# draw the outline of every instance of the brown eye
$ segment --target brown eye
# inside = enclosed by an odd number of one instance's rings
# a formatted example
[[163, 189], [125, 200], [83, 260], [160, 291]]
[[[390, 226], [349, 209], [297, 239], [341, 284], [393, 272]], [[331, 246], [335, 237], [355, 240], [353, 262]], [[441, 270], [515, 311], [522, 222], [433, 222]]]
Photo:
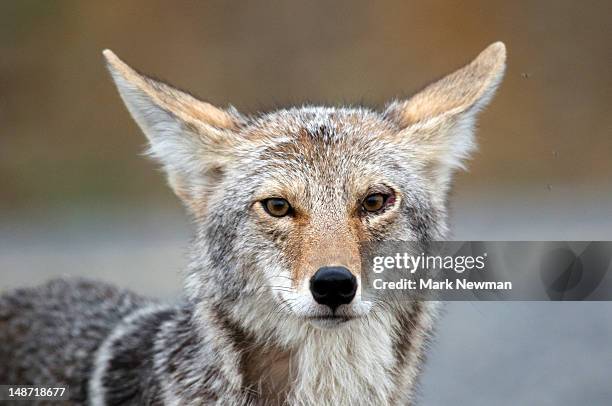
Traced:
[[274, 217], [283, 217], [289, 214], [291, 210], [291, 207], [287, 200], [280, 198], [271, 198], [262, 201], [262, 204], [267, 213]]
[[388, 196], [380, 193], [376, 193], [367, 196], [362, 203], [363, 209], [367, 212], [374, 213], [380, 211], [384, 206], [386, 202]]

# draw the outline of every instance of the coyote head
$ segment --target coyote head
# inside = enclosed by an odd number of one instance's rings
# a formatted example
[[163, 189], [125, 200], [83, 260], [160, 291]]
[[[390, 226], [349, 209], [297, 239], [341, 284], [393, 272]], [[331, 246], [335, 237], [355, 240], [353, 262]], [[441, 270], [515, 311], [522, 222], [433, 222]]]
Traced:
[[149, 140], [151, 155], [164, 166], [170, 185], [195, 219], [197, 234], [188, 282], [194, 295], [206, 296], [206, 300], [226, 303], [243, 299], [246, 295], [273, 306], [278, 317], [299, 319], [303, 323], [323, 327], [334, 327], [367, 315], [372, 305], [360, 299], [360, 245], [365, 242], [392, 240], [423, 240], [442, 239], [446, 231], [446, 197], [453, 172], [460, 167], [474, 148], [473, 126], [476, 114], [489, 100], [502, 77], [505, 65], [505, 46], [499, 42], [491, 45], [466, 66], [428, 86], [408, 100], [391, 102], [382, 113], [362, 108], [339, 108], [307, 106], [280, 110], [252, 117], [243, 116], [233, 108], [221, 109], [167, 85], [139, 74], [108, 50], [104, 52], [111, 74], [128, 109]]

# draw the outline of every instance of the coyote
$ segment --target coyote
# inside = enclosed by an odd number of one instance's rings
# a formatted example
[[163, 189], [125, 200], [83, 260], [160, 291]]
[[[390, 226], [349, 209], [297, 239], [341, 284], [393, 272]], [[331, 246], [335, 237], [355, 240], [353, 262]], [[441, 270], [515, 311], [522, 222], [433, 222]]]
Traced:
[[363, 242], [443, 240], [447, 234], [447, 198], [452, 176], [475, 148], [473, 129], [476, 113], [490, 100], [505, 70], [505, 46], [500, 41], [489, 46], [466, 66], [428, 86], [407, 100], [393, 101], [380, 112], [360, 107], [293, 107], [255, 116], [243, 116], [235, 108], [220, 109], [184, 92], [136, 72], [109, 50], [103, 51], [109, 71], [129, 111], [148, 139], [151, 155], [163, 166], [171, 187], [194, 220], [195, 234], [185, 275], [183, 297], [172, 304], [157, 301], [98, 282], [81, 279], [56, 279], [41, 287], [16, 290], [0, 297], [0, 384], [68, 385], [73, 404], [110, 405], [139, 404], [198, 405], [393, 405], [414, 403], [415, 388], [438, 309], [436, 302], [412, 301], [389, 303], [362, 300], [360, 246]]

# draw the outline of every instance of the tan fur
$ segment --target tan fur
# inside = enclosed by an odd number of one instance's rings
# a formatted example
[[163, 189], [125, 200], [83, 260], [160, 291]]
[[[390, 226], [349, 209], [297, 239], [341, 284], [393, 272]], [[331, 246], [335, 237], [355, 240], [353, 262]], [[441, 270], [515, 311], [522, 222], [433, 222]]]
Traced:
[[395, 106], [389, 113], [404, 127], [442, 115], [450, 116], [464, 111], [476, 103], [491, 86], [492, 82], [497, 81], [505, 67], [506, 50], [504, 44], [500, 42], [496, 42], [481, 52], [471, 63], [427, 87], [416, 95], [408, 100]]
[[308, 280], [322, 266], [344, 266], [357, 276], [361, 274], [358, 233], [349, 219], [345, 218], [337, 221], [331, 219], [327, 221], [320, 219], [312, 225], [308, 224], [304, 225], [296, 232], [299, 236], [289, 243], [290, 247], [299, 253], [292, 274], [294, 286], [301, 286], [304, 280]]
[[103, 54], [106, 58], [109, 65], [118, 73], [131, 83], [136, 86], [162, 108], [176, 115], [187, 123], [192, 123], [197, 127], [202, 123], [218, 128], [229, 129], [234, 129], [238, 127], [235, 117], [220, 109], [208, 103], [201, 101], [186, 93], [177, 91], [174, 89], [159, 82], [154, 82], [141, 75], [126, 64], [110, 50], [104, 50]]
[[267, 405], [282, 405], [287, 396], [291, 386], [291, 381], [296, 372], [291, 370], [291, 353], [286, 350], [282, 350], [278, 348], [269, 347], [267, 348], [256, 348], [246, 353], [245, 360], [245, 380], [253, 385], [252, 388], [259, 393]]

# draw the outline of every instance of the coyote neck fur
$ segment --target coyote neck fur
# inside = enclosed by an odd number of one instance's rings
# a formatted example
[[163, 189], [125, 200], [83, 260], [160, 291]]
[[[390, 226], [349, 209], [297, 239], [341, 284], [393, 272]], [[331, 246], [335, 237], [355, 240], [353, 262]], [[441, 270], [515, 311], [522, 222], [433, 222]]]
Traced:
[[[291, 337], [270, 331], [267, 326], [259, 326], [259, 331], [235, 319], [235, 312], [221, 306], [203, 306], [198, 303], [185, 309], [172, 320], [167, 321], [160, 330], [159, 348], [166, 348], [157, 352], [155, 365], [157, 378], [163, 388], [164, 400], [169, 404], [194, 404], [212, 393], [226, 404], [279, 405], [396, 404], [409, 402], [422, 362], [422, 348], [431, 328], [436, 307], [426, 303], [418, 303], [396, 316], [387, 313], [372, 317], [366, 322], [357, 322], [338, 331], [315, 330], [290, 332]], [[283, 328], [296, 328], [289, 322]]]

